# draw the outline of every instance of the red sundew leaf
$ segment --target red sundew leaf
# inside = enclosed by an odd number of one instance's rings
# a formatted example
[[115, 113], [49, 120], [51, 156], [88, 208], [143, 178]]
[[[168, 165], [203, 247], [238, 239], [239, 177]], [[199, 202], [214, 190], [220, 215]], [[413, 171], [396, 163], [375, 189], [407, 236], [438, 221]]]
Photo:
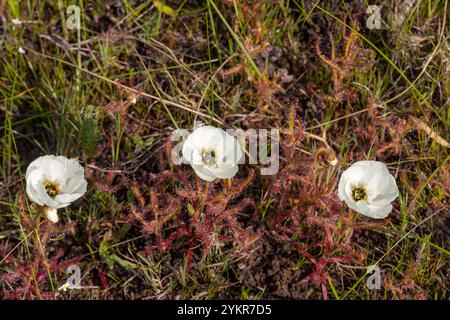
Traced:
[[63, 263], [53, 266], [52, 267], [51, 271], [54, 272], [58, 271], [59, 270], [65, 269], [70, 266], [79, 263], [82, 259], [82, 257], [77, 257], [79, 258], [75, 258], [64, 263]]
[[102, 289], [106, 289], [108, 288], [108, 284], [106, 275], [102, 266], [100, 266], [97, 268], [100, 280], [101, 286]]
[[188, 251], [187, 258], [186, 266], [185, 271], [186, 274], [188, 274], [190, 269], [192, 257], [193, 251], [192, 247], [190, 247]]
[[138, 185], [136, 181], [132, 181], [131, 186], [131, 190], [138, 201], [140, 205], [142, 208], [145, 207], [145, 201], [140, 190]]

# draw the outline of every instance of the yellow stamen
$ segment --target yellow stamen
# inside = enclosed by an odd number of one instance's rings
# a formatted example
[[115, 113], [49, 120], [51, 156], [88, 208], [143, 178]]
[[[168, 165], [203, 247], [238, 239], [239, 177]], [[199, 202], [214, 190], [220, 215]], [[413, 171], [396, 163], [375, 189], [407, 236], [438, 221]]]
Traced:
[[367, 192], [365, 188], [360, 186], [353, 188], [352, 194], [353, 196], [353, 198], [356, 202], [361, 201], [367, 200]]
[[216, 154], [215, 150], [209, 150], [206, 149], [202, 150], [202, 159], [203, 163], [207, 165], [207, 166], [211, 166], [215, 164], [216, 164], [216, 158], [217, 154]]
[[44, 181], [43, 185], [44, 185], [46, 192], [49, 196], [53, 198], [57, 195], [59, 190], [60, 190], [60, 186], [57, 184], [55, 180], [51, 181]]

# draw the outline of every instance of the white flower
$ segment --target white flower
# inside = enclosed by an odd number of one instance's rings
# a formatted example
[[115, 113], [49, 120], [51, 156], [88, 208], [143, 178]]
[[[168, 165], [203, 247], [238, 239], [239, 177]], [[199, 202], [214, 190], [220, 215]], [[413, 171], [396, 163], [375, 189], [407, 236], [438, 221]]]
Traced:
[[14, 17], [11, 22], [15, 25], [21, 25], [23, 22], [19, 19], [15, 19]]
[[20, 48], [19, 46], [18, 51], [20, 54], [24, 54], [27, 52], [21, 47]]
[[394, 177], [389, 172], [385, 164], [377, 161], [360, 161], [355, 163], [349, 168], [342, 173], [338, 188], [338, 194], [341, 201], [345, 201], [349, 207], [359, 213], [372, 218], [379, 219], [387, 217], [392, 210], [391, 202], [397, 198], [399, 194], [398, 188]]
[[49, 155], [42, 156], [33, 161], [28, 167], [26, 173], [26, 191], [29, 198], [34, 202], [41, 206], [45, 206], [44, 212], [48, 219], [56, 223], [58, 220], [56, 209], [67, 207], [72, 202], [80, 198], [86, 192], [87, 182], [84, 177], [84, 168], [79, 164], [77, 160], [67, 158], [63, 156], [58, 156]]
[[210, 126], [203, 126], [196, 129], [189, 135], [184, 143], [182, 151], [184, 159], [189, 162], [196, 173], [202, 179], [208, 181], [212, 181], [218, 178], [223, 179], [232, 178], [238, 171], [238, 162], [242, 157], [243, 153], [240, 145], [237, 140], [222, 129]]
[[51, 222], [56, 223], [57, 223], [59, 219], [57, 213], [57, 209], [53, 208], [45, 207], [44, 209], [44, 213], [45, 215]]

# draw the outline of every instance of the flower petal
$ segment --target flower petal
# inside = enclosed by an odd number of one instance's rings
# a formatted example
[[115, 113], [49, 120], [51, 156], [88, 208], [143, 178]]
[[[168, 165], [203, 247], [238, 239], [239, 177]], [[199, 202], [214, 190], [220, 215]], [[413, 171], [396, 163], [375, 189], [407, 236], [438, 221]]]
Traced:
[[37, 189], [38, 185], [42, 184], [43, 172], [41, 169], [34, 169], [34, 170], [28, 173], [28, 177], [26, 180], [26, 192], [31, 201], [32, 201], [40, 205], [43, 205], [41, 198]]
[[[236, 138], [227, 133], [222, 129], [210, 126], [203, 126], [195, 130], [187, 137], [182, 150], [183, 156], [191, 165], [198, 176], [203, 180], [212, 181], [216, 178], [224, 179], [233, 177], [239, 169], [237, 164], [243, 155], [242, 149]], [[216, 160], [214, 164], [208, 165], [204, 164], [203, 153], [206, 151], [214, 151]]]
[[68, 205], [63, 205], [63, 206], [51, 198], [46, 192], [45, 188], [43, 184], [39, 184], [34, 186], [37, 192], [39, 199], [42, 203], [50, 208], [55, 208], [53, 209], [61, 208]]
[[341, 201], [346, 201], [348, 197], [347, 198], [346, 187], [348, 180], [348, 179], [346, 175], [342, 174], [338, 185], [338, 195]]
[[72, 192], [76, 194], [82, 194], [83, 196], [86, 192], [87, 188], [87, 182], [88, 181], [84, 180], [83, 181], [79, 187], [75, 190]]
[[84, 173], [84, 168], [80, 166], [77, 168], [71, 169], [75, 171], [70, 172], [67, 180], [65, 186], [60, 190], [64, 193], [71, 193], [73, 192], [81, 186], [81, 184], [85, 182]]
[[[384, 163], [377, 161], [358, 161], [342, 173], [338, 187], [338, 195], [341, 200], [346, 202], [349, 207], [359, 213], [372, 218], [379, 219], [387, 217], [392, 210], [392, 206], [390, 203], [398, 197], [399, 193], [395, 178], [390, 174], [388, 169]], [[359, 185], [367, 189], [367, 200], [355, 202], [353, 198], [353, 188]]]
[[27, 180], [29, 175], [32, 171], [33, 171], [37, 169], [42, 169], [42, 163], [47, 162], [48, 162], [56, 157], [52, 155], [48, 155], [39, 157], [38, 158], [31, 162], [27, 168], [25, 176]]
[[226, 165], [233, 165], [239, 162], [243, 155], [242, 149], [236, 138], [232, 136], [225, 132], [224, 138], [218, 143], [217, 147], [219, 151], [218, 162], [219, 166]]
[[191, 135], [187, 138], [191, 137], [193, 145], [199, 148], [208, 148], [216, 146], [218, 142], [225, 138], [226, 133], [223, 129], [211, 126], [202, 126], [193, 131]]
[[45, 216], [52, 222], [55, 223], [57, 223], [59, 219], [58, 220], [57, 209], [51, 208], [45, 208], [44, 211]]
[[383, 175], [381, 174], [374, 175], [369, 182], [368, 199], [369, 204], [374, 205], [385, 205], [391, 202], [396, 199], [399, 195], [399, 191], [394, 177], [389, 173], [384, 173]]
[[213, 181], [217, 178], [216, 177], [212, 172], [208, 170], [204, 167], [199, 165], [192, 165], [192, 167], [197, 175], [202, 179], [206, 181]]
[[233, 177], [238, 171], [238, 166], [236, 163], [236, 165], [218, 169], [213, 171], [213, 172], [217, 178], [224, 179], [228, 179]]
[[75, 201], [80, 198], [83, 194], [81, 193], [72, 193], [70, 194], [60, 194], [55, 197], [55, 201], [58, 202], [59, 205], [67, 205]]
[[55, 201], [59, 203], [61, 205], [66, 206], [82, 197], [86, 191], [87, 187], [87, 181], [83, 179], [83, 180], [78, 188], [71, 193], [66, 193], [60, 194], [55, 197]]
[[378, 219], [383, 218], [386, 216], [382, 217], [377, 213], [377, 209], [378, 207], [371, 206], [367, 204], [368, 203], [364, 201], [362, 202], [357, 202], [359, 203], [351, 202], [353, 203], [348, 203], [349, 207], [353, 209], [355, 211], [363, 215], [368, 217]]
[[393, 208], [391, 204], [389, 202], [389, 204], [382, 206], [376, 206], [368, 205], [368, 207], [370, 211], [368, 215], [370, 217], [376, 219], [383, 219], [387, 217], [392, 210]]
[[68, 177], [68, 170], [65, 161], [60, 158], [56, 158], [52, 160], [47, 164], [49, 172], [48, 173], [48, 179], [51, 181], [56, 180], [61, 187], [63, 187], [66, 183], [66, 181]]

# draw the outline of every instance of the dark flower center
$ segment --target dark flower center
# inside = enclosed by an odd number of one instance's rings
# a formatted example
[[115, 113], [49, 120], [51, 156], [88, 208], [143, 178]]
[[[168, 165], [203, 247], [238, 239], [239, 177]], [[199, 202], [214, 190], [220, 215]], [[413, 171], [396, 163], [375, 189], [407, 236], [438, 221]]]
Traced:
[[365, 188], [363, 187], [357, 186], [359, 187], [354, 187], [352, 192], [353, 200], [357, 202], [367, 200], [367, 192]]
[[207, 165], [207, 166], [211, 166], [215, 164], [216, 164], [216, 154], [215, 150], [203, 150], [202, 153], [202, 159], [203, 163]]
[[47, 194], [52, 198], [56, 197], [60, 188], [60, 186], [55, 182], [57, 181], [45, 181], [44, 184], [45, 189]]

